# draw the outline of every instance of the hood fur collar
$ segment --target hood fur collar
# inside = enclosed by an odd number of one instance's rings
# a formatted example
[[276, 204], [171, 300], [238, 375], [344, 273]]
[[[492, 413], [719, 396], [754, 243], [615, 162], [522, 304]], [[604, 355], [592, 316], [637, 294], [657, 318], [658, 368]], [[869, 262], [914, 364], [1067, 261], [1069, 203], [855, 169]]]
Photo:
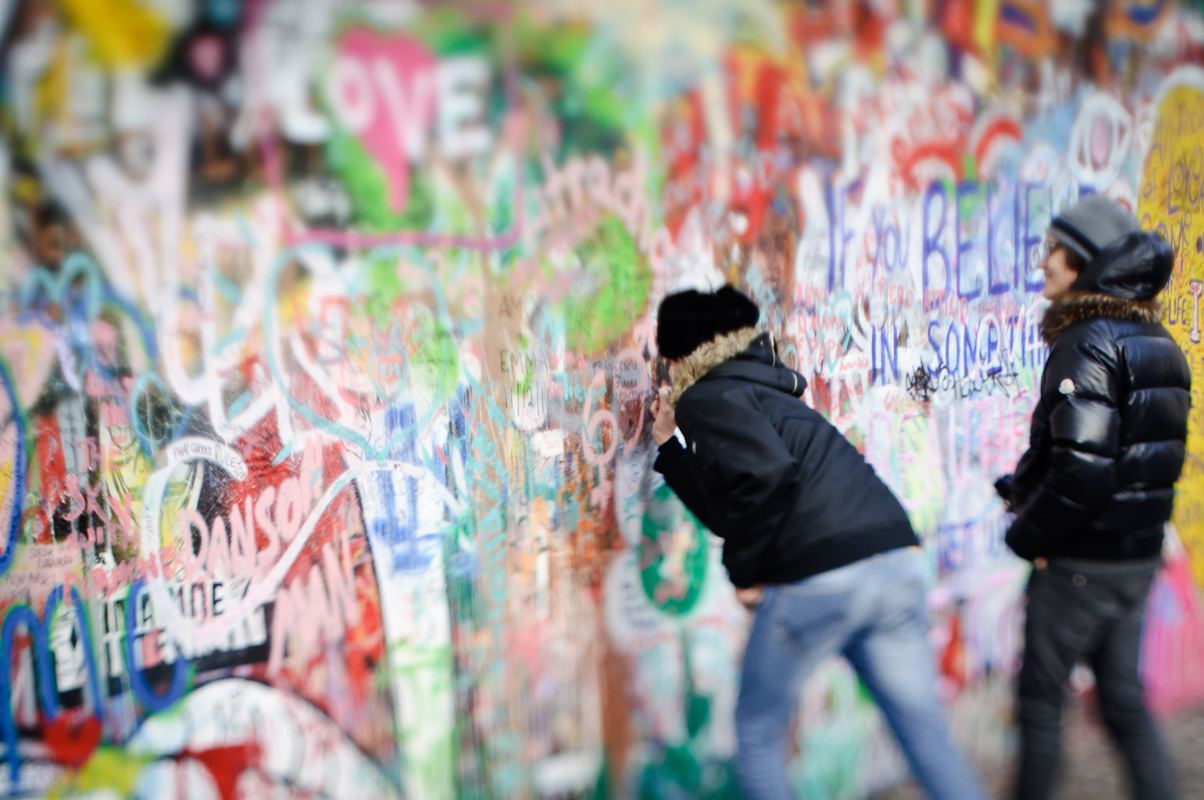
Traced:
[[728, 334], [721, 335], [697, 348], [683, 359], [681, 369], [671, 391], [669, 398], [669, 404], [675, 408], [681, 395], [700, 378], [713, 368], [746, 350], [759, 334], [755, 327], [745, 327]]
[[1162, 306], [1158, 299], [1134, 300], [1099, 294], [1089, 294], [1069, 298], [1052, 303], [1045, 311], [1042, 322], [1042, 335], [1047, 345], [1052, 346], [1054, 342], [1065, 330], [1078, 321], [1100, 317], [1108, 317], [1147, 323], [1156, 323], [1161, 320]]

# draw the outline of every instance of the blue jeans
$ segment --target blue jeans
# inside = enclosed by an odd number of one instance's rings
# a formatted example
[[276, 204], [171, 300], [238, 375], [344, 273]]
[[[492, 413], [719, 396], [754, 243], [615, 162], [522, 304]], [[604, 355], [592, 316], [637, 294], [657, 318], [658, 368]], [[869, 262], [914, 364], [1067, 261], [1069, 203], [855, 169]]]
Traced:
[[786, 775], [785, 735], [804, 681], [822, 659], [840, 653], [850, 662], [876, 700], [898, 740], [916, 777], [935, 800], [985, 800], [988, 796], [952, 741], [935, 689], [933, 655], [928, 642], [924, 567], [921, 553], [908, 547], [888, 552], [787, 585], [769, 586], [756, 612], [744, 658], [742, 680], [735, 716], [738, 741], [737, 771], [745, 796], [751, 800], [792, 798]]

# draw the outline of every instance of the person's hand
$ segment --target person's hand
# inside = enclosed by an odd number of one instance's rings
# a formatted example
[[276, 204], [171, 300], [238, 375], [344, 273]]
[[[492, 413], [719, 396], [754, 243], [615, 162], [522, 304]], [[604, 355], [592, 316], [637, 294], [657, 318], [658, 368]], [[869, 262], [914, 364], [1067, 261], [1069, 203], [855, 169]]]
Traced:
[[764, 596], [764, 585], [757, 585], [749, 588], [736, 588], [736, 596], [740, 603], [749, 611], [754, 611], [762, 601]]
[[675, 435], [676, 426], [674, 409], [668, 401], [669, 388], [663, 385], [658, 391], [652, 402], [651, 412], [655, 418], [652, 428], [652, 433], [655, 443], [659, 446]]
[[1008, 474], [1001, 477], [994, 483], [994, 487], [997, 493], [1004, 502], [1006, 510], [1010, 512], [1013, 511], [1013, 474]]

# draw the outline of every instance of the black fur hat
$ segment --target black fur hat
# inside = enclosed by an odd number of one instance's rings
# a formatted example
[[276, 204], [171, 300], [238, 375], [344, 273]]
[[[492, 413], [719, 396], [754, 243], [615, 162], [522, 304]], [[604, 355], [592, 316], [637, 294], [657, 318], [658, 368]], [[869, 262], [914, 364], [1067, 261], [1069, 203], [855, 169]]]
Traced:
[[728, 284], [713, 293], [702, 293], [692, 289], [666, 296], [661, 302], [658, 313], [657, 346], [661, 356], [668, 359], [681, 359], [718, 336], [756, 325], [761, 315], [757, 306], [750, 298]]

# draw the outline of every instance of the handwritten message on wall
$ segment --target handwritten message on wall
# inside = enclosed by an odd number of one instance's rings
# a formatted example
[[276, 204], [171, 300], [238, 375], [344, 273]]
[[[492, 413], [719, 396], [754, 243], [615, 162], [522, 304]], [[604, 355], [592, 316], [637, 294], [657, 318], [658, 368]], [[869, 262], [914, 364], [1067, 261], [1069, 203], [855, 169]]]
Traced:
[[[1009, 682], [1019, 663], [1025, 566], [1002, 543], [1009, 519], [991, 484], [1023, 454], [1047, 351], [1040, 334], [1042, 275], [1033, 252], [1057, 210], [1092, 192], [1115, 198], [1173, 244], [1178, 256], [1163, 315], [1204, 391], [1204, 14], [1198, 3], [878, 2], [516, 3], [299, 0], [28, 0], [0, 5], [0, 696], [0, 792], [12, 797], [735, 797], [733, 712], [748, 621], [720, 566], [718, 544], [654, 473], [648, 402], [658, 379], [654, 312], [667, 292], [734, 283], [756, 300], [784, 358], [810, 382], [805, 398], [852, 440], [907, 508], [930, 562], [933, 656], [958, 737], [976, 755], [1005, 755], [1010, 747]], [[1142, 667], [1152, 703], [1162, 712], [1204, 701], [1204, 400], [1197, 396], [1167, 562], [1150, 598]], [[809, 798], [863, 796], [900, 780], [906, 767], [855, 674], [833, 660], [806, 685], [792, 736], [791, 783]]]

